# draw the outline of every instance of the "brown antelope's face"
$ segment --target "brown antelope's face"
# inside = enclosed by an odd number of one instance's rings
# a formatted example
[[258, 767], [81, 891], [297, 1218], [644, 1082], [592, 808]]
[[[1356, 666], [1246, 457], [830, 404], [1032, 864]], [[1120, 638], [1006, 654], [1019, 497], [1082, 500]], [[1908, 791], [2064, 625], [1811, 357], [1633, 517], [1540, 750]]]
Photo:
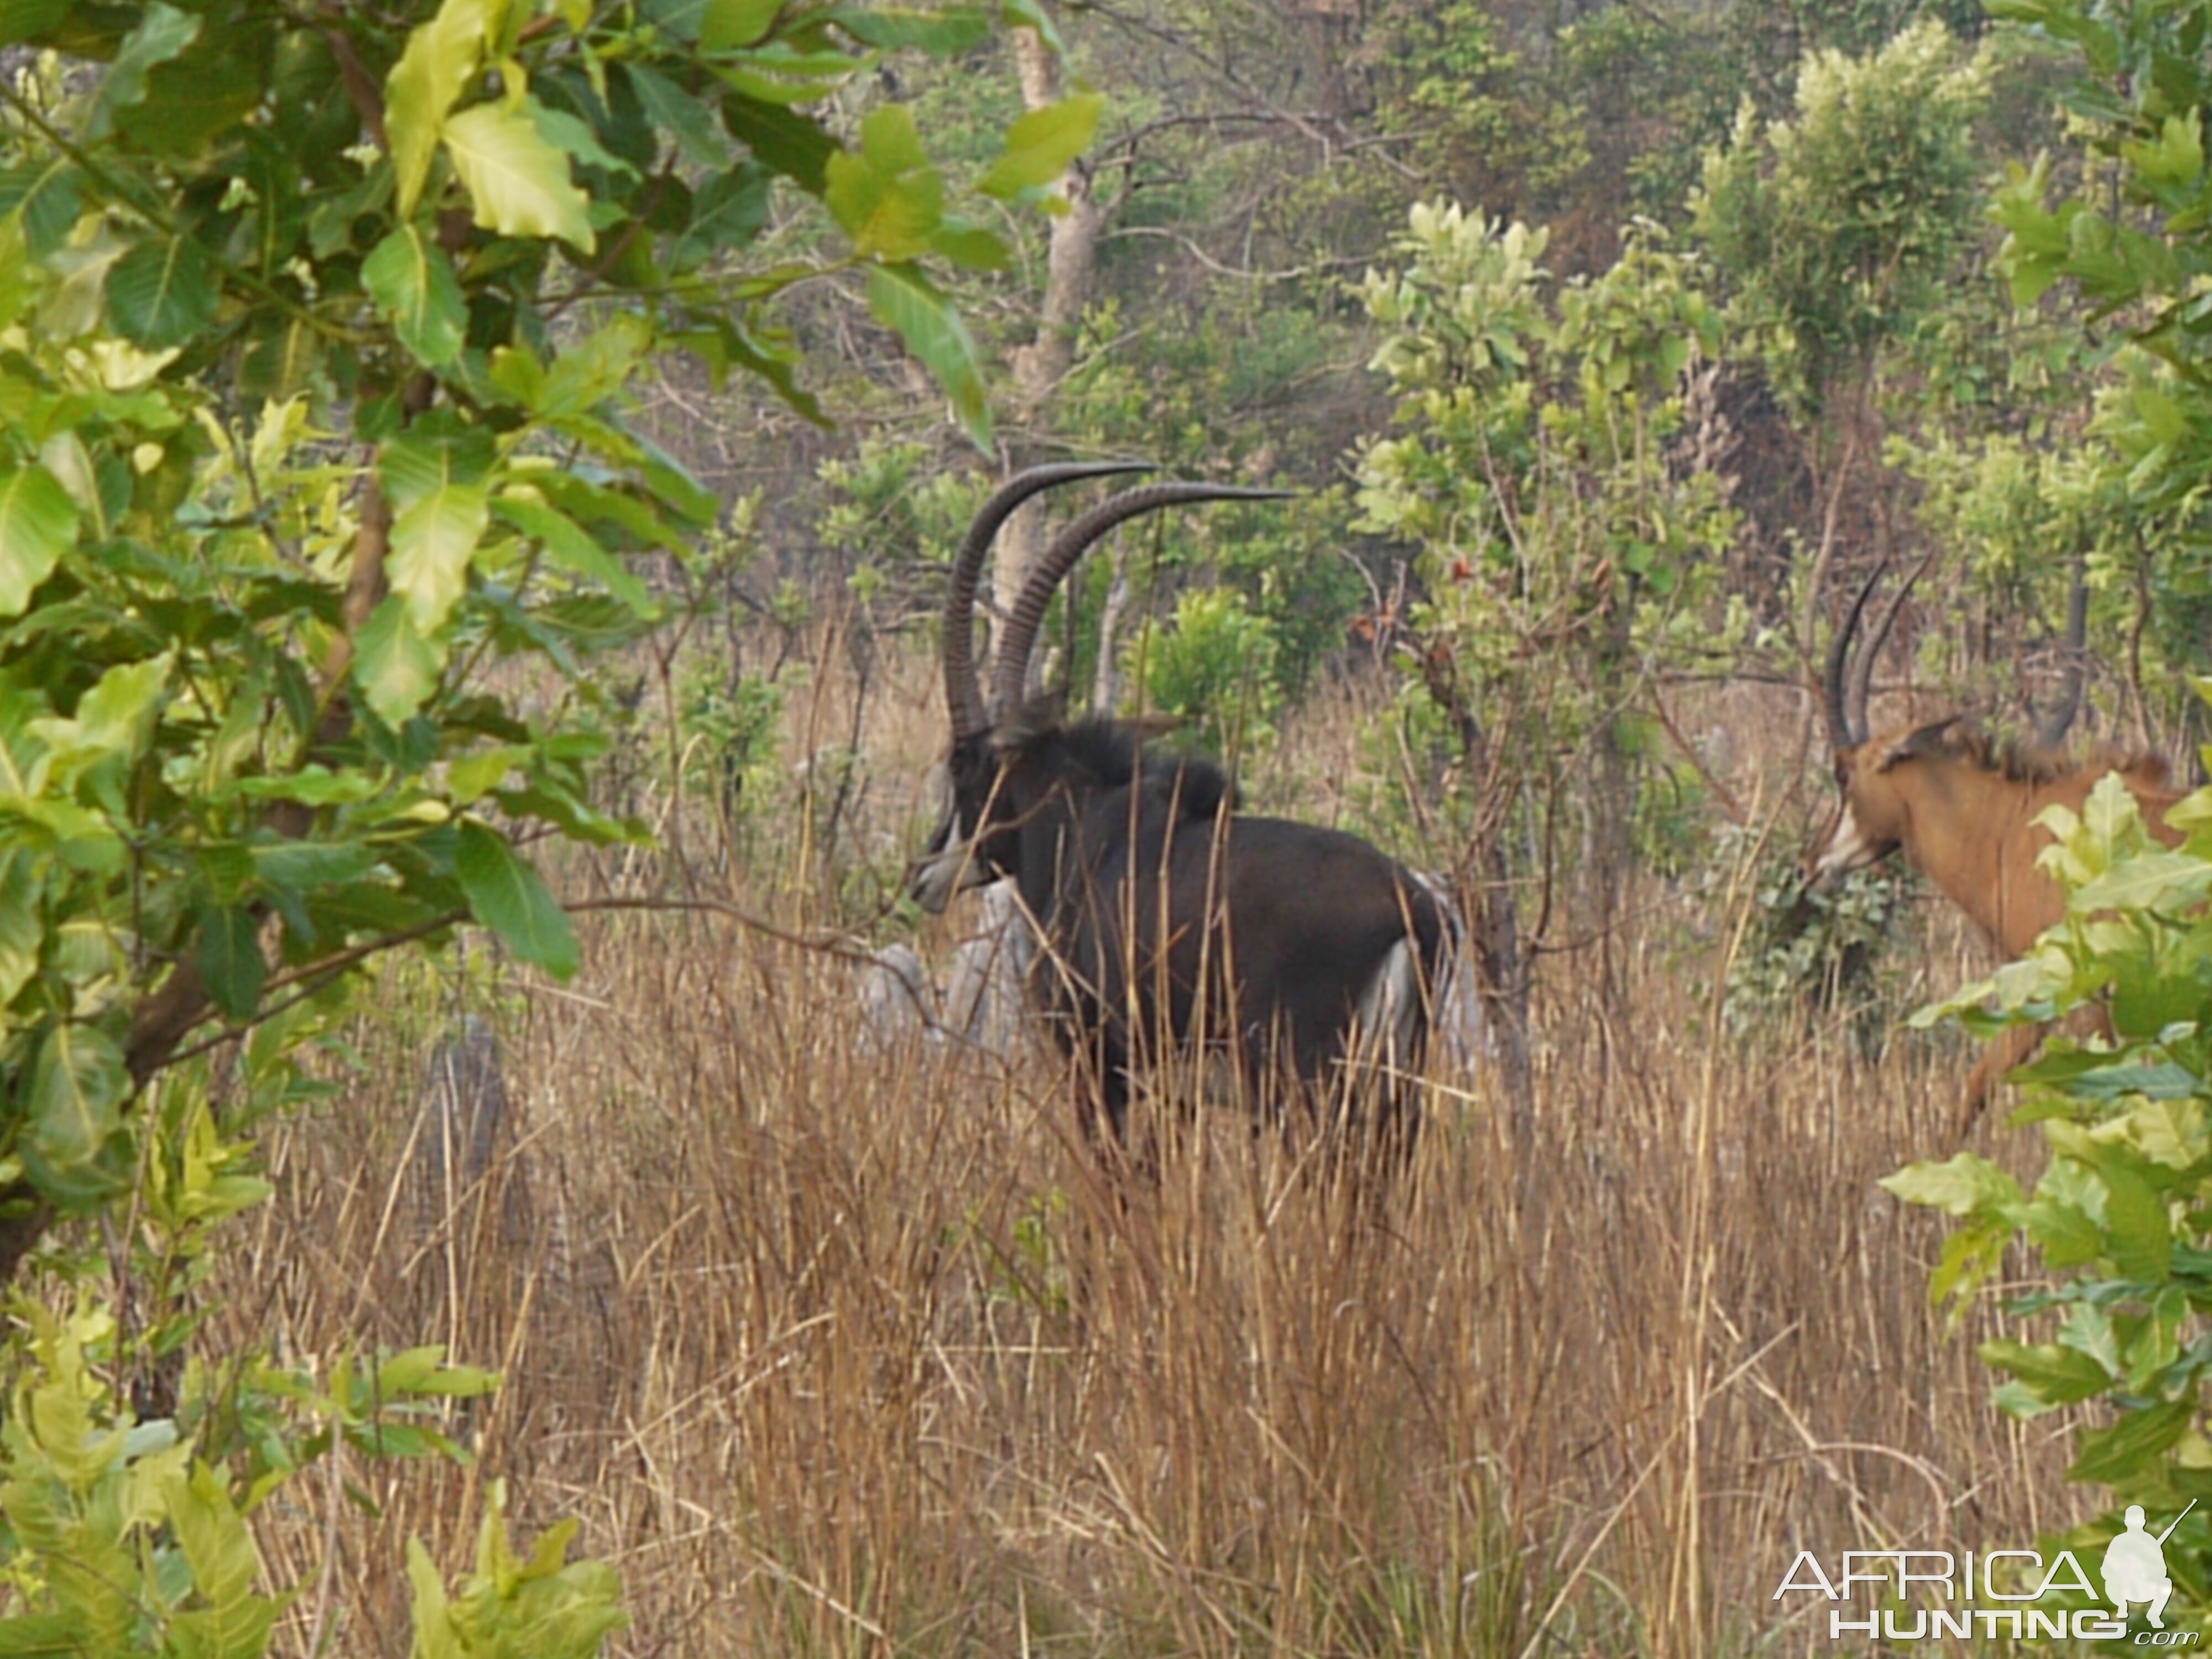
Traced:
[[1884, 775], [1862, 764], [1869, 745], [1862, 745], [1838, 753], [1834, 769], [1840, 795], [1835, 811], [1804, 855], [1803, 870], [1816, 891], [1830, 891], [1852, 872], [1869, 866], [1894, 850], [1901, 842], [1901, 805], [1893, 788], [1883, 787]]
[[1840, 797], [1835, 812], [1803, 855], [1803, 868], [1815, 891], [1830, 891], [1848, 875], [1877, 862], [1902, 846], [1911, 825], [1912, 769], [1938, 751], [1957, 721], [1955, 717], [1905, 731], [1892, 732], [1837, 750], [1834, 769]]

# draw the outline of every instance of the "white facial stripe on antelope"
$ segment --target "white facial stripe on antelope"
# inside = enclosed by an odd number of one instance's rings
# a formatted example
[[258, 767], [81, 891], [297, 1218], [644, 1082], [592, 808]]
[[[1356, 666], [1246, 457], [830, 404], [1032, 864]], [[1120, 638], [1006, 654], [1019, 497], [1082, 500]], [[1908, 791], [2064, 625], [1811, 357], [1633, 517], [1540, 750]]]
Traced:
[[1814, 878], [1817, 884], [1832, 883], [1875, 861], [1885, 849], [1869, 840], [1862, 830], [1847, 799], [1839, 805], [1837, 817], [1814, 864]]

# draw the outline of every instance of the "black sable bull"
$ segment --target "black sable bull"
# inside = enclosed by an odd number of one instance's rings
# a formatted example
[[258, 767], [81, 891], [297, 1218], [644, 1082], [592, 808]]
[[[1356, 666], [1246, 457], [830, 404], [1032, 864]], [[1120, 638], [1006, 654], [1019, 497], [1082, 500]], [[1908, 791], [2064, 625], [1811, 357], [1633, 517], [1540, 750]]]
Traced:
[[[1122, 1129], [1132, 1083], [1155, 1069], [1169, 1048], [1227, 1054], [1262, 1101], [1315, 1105], [1356, 1097], [1398, 1120], [1412, 1097], [1402, 1074], [1419, 1061], [1427, 1036], [1428, 1001], [1449, 931], [1443, 907], [1419, 878], [1362, 839], [1337, 830], [1277, 818], [1237, 816], [1228, 778], [1211, 762], [1148, 751], [1141, 724], [1094, 716], [1067, 721], [1058, 699], [1023, 696], [1030, 653], [1052, 593], [1089, 546], [1125, 520], [1170, 505], [1274, 495], [1185, 482], [1125, 490], [1067, 526], [1048, 547], [1019, 595], [995, 659], [992, 703], [985, 703], [971, 650], [972, 610], [982, 564], [1001, 523], [1024, 499], [1057, 483], [1141, 469], [1117, 465], [1066, 465], [1030, 470], [1009, 482], [978, 513], [951, 571], [944, 635], [945, 685], [951, 728], [946, 816], [912, 873], [910, 893], [927, 910], [940, 911], [957, 891], [1011, 876], [1040, 941], [1030, 988], [1063, 1047], [1091, 1066], [1109, 1125]], [[1335, 1074], [1344, 1061], [1362, 1068], [1355, 1097], [1338, 1092]]]

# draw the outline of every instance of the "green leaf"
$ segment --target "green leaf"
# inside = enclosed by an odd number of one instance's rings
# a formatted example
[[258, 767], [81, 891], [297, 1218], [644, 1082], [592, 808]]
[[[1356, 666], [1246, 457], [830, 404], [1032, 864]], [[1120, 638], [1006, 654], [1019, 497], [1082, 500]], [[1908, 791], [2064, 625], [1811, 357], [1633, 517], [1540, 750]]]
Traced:
[[732, 137], [744, 143], [761, 165], [792, 180], [811, 194], [820, 197], [826, 190], [829, 161], [841, 152], [836, 142], [815, 121], [785, 108], [739, 95], [724, 100], [723, 124]]
[[90, 137], [106, 137], [118, 109], [139, 102], [145, 95], [147, 73], [177, 57], [199, 35], [203, 19], [155, 0], [145, 8], [143, 19], [126, 38], [99, 85], [89, 128]]
[[2067, 1473], [2069, 1480], [2114, 1484], [2141, 1474], [2189, 1430], [2197, 1410], [2193, 1400], [2181, 1400], [2130, 1412], [2107, 1430], [2085, 1430], [2079, 1435], [2080, 1455]]
[[465, 337], [466, 317], [465, 299], [450, 257], [415, 223], [402, 224], [380, 244], [362, 267], [362, 283], [408, 350], [426, 368], [441, 368], [457, 357]]
[[77, 0], [0, 0], [0, 46], [36, 39], [64, 24]]
[[971, 270], [1001, 272], [1010, 268], [1010, 257], [1005, 246], [994, 234], [982, 228], [947, 221], [931, 236], [930, 250], [942, 258]]
[[142, 241], [118, 258], [107, 277], [106, 290], [109, 319], [117, 331], [135, 344], [150, 351], [196, 343], [215, 324], [220, 296], [212, 261], [197, 240], [186, 234]]
[[492, 504], [495, 515], [525, 535], [538, 540], [557, 566], [607, 587], [641, 617], [652, 617], [657, 610], [645, 585], [568, 517], [532, 492], [514, 491], [501, 495]]
[[386, 125], [397, 183], [399, 217], [410, 220], [427, 180], [447, 114], [478, 69], [494, 0], [445, 0], [434, 19], [410, 32], [406, 47], [388, 77], [386, 88]]
[[1024, 115], [1008, 130], [1006, 152], [977, 185], [981, 192], [1009, 201], [1055, 183], [1090, 142], [1106, 102], [1102, 94], [1082, 92]]
[[48, 1194], [65, 1200], [93, 1200], [115, 1188], [116, 1172], [100, 1169], [101, 1155], [121, 1127], [120, 1108], [131, 1089], [122, 1052], [112, 1038], [96, 1027], [64, 1023], [54, 1027], [40, 1047], [30, 1082], [28, 1125], [18, 1145], [32, 1178]]
[[2166, 1200], [2128, 1158], [2111, 1154], [2099, 1162], [2098, 1173], [2107, 1190], [2106, 1225], [2111, 1255], [2120, 1274], [2143, 1283], [2164, 1278], [2169, 1270], [2172, 1241]]
[[4, 1011], [15, 996], [37, 974], [44, 939], [43, 890], [40, 861], [28, 848], [0, 849], [0, 1024], [4, 1024]]
[[0, 215], [20, 212], [26, 248], [33, 260], [43, 260], [64, 246], [82, 212], [83, 173], [68, 157], [57, 153], [35, 155], [17, 166], [0, 170]]
[[690, 221], [675, 243], [670, 256], [672, 270], [686, 270], [714, 253], [750, 246], [767, 222], [770, 203], [771, 174], [755, 163], [724, 171], [702, 183], [692, 198]]
[[829, 161], [825, 202], [842, 227], [852, 236], [859, 257], [907, 261], [927, 251], [943, 216], [944, 180], [922, 149], [908, 109], [893, 104], [874, 110], [862, 123], [860, 153], [836, 155]]
[[416, 712], [435, 690], [445, 663], [445, 646], [425, 639], [409, 622], [406, 600], [396, 593], [383, 599], [357, 636], [353, 676], [372, 710], [387, 724], [397, 727]]
[[910, 265], [878, 265], [870, 273], [870, 308], [878, 319], [897, 331], [910, 352], [930, 369], [951, 401], [956, 416], [972, 442], [985, 454], [992, 453], [993, 443], [988, 396], [976, 348], [952, 304]]
[[444, 141], [457, 173], [471, 197], [476, 225], [510, 235], [558, 237], [588, 254], [597, 246], [586, 197], [571, 181], [568, 154], [544, 138], [533, 115], [534, 105], [526, 99], [520, 112], [502, 104], [477, 106], [453, 117], [445, 123]]
[[454, 871], [477, 919], [496, 932], [517, 957], [565, 980], [574, 975], [579, 965], [579, 946], [569, 920], [534, 869], [514, 852], [503, 836], [472, 817], [460, 822]]
[[392, 590], [406, 600], [409, 622], [416, 633], [427, 639], [438, 632], [465, 590], [467, 569], [489, 520], [487, 486], [468, 475], [459, 445], [399, 438], [385, 445], [379, 466], [394, 512], [386, 570]]
[[211, 1653], [251, 1653], [259, 1651], [251, 1631], [264, 1635], [276, 1610], [275, 1604], [253, 1595], [252, 1587], [261, 1565], [249, 1530], [234, 1506], [219, 1475], [203, 1463], [188, 1478], [173, 1474], [164, 1485], [169, 1522], [191, 1571], [195, 1589], [229, 1632], [222, 1645], [205, 1650]]
[[35, 465], [0, 472], [0, 617], [22, 614], [33, 591], [44, 581], [76, 539], [79, 520], [78, 508], [68, 492], [45, 466]]
[[1986, 1364], [2008, 1371], [2031, 1387], [2044, 1403], [2063, 1404], [2090, 1398], [2110, 1387], [2114, 1378], [2106, 1367], [2087, 1354], [2054, 1344], [2030, 1346], [2005, 1339], [1984, 1342], [1978, 1352]]
[[841, 4], [815, 15], [838, 26], [864, 45], [886, 52], [914, 48], [939, 58], [952, 57], [972, 49], [988, 37], [992, 26], [989, 14], [981, 8], [955, 5], [935, 12], [894, 7], [874, 9]]
[[673, 137], [684, 161], [709, 172], [709, 182], [732, 162], [729, 141], [714, 125], [709, 106], [666, 77], [638, 63], [620, 64], [618, 71], [629, 79], [652, 126]]
[[751, 46], [768, 33], [784, 0], [707, 0], [700, 15], [700, 45], [703, 51], [717, 52]]
[[1964, 1216], [1980, 1211], [2002, 1212], [2020, 1204], [2023, 1196], [2014, 1178], [1985, 1158], [1963, 1152], [1942, 1164], [1923, 1162], [1881, 1180], [1878, 1184], [1904, 1201], [1940, 1208], [1954, 1216]]
[[246, 1021], [258, 1009], [266, 972], [266, 963], [259, 946], [256, 918], [243, 907], [227, 906], [203, 911], [199, 963], [203, 977], [218, 1009], [232, 1021]]

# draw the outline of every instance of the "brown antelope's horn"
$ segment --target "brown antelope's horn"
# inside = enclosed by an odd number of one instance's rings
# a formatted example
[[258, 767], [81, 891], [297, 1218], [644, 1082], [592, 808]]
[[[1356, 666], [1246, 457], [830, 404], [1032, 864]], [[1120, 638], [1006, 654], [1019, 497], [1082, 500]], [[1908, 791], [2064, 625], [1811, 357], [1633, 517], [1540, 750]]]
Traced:
[[2085, 556], [2076, 555], [2070, 591], [2064, 641], [2065, 665], [2061, 700], [2037, 726], [2035, 736], [2039, 745], [2054, 749], [2063, 743], [2079, 713], [2086, 683], [2086, 639], [2087, 600]]
[[1917, 564], [1890, 598], [1863, 650], [1858, 653], [1853, 668], [1848, 706], [1859, 734], [1858, 741], [1864, 741], [1871, 728], [1869, 718], [1872, 680], [1880, 656], [1915, 585], [1933, 562], [1936, 555], [1930, 553]]
[[1004, 632], [994, 671], [992, 713], [1001, 718], [1021, 702], [1031, 651], [1054, 592], [1089, 547], [1127, 519], [1169, 506], [1221, 501], [1290, 499], [1296, 492], [1171, 480], [1122, 491], [1065, 527], [1046, 549], [1025, 580]]
[[1030, 496], [1058, 484], [1093, 477], [1150, 470], [1150, 464], [1139, 462], [1057, 463], [1024, 470], [994, 493], [977, 513], [957, 553], [949, 578], [943, 635], [943, 663], [947, 705], [955, 744], [987, 730], [990, 723], [973, 657], [973, 612], [983, 562], [1006, 520]]
[[1857, 594], [1832, 641], [1825, 666], [1823, 680], [1827, 722], [1832, 747], [1839, 751], [1865, 741], [1866, 732], [1855, 731], [1846, 696], [1846, 676], [1851, 643], [1867, 601], [1887, 569], [1888, 561], [1885, 556]]

